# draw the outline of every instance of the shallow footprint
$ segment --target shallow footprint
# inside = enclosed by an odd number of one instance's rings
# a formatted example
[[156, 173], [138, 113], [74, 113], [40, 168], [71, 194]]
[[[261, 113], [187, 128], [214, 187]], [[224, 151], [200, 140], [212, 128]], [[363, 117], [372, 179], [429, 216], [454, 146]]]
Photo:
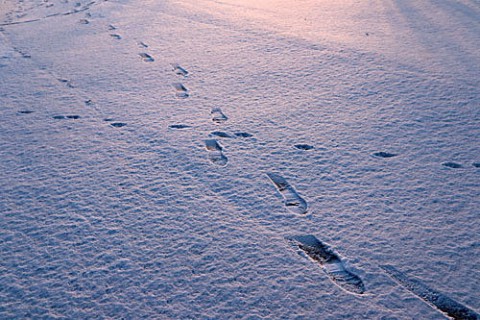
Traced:
[[245, 132], [237, 132], [233, 134], [238, 137], [245, 138], [252, 137], [253, 135], [249, 133]]
[[291, 212], [297, 214], [306, 214], [308, 207], [307, 203], [296, 191], [287, 181], [286, 179], [281, 176], [277, 174], [271, 173], [267, 173], [268, 178], [272, 181], [277, 190], [282, 196], [284, 200], [284, 206]]
[[235, 137], [225, 132], [217, 131], [215, 131], [210, 133], [210, 136], [214, 136], [222, 138], [233, 138]]
[[146, 53], [140, 53], [139, 56], [143, 58], [141, 59], [145, 62], [153, 62], [155, 61], [153, 57], [150, 55]]
[[309, 257], [314, 261], [320, 264], [320, 265], [331, 281], [343, 289], [351, 293], [358, 294], [363, 294], [365, 291], [365, 287], [363, 281], [355, 274], [347, 270], [341, 258], [327, 245], [323, 243], [315, 237], [311, 235], [307, 235], [303, 236], [295, 236], [287, 238], [288, 241], [299, 248]]
[[18, 111], [18, 113], [23, 114], [30, 114], [34, 112], [35, 111], [27, 110], [22, 110]]
[[377, 152], [373, 154], [374, 156], [384, 158], [388, 158], [395, 157], [396, 155], [396, 154], [385, 152]]
[[212, 117], [212, 121], [217, 122], [215, 123], [220, 123], [224, 122], [228, 120], [228, 117], [223, 113], [221, 109], [217, 107], [218, 108], [213, 108], [210, 113]]
[[442, 165], [447, 167], [456, 169], [458, 168], [462, 168], [464, 167], [460, 164], [452, 162], [445, 162], [447, 163], [443, 163]]
[[394, 267], [390, 265], [382, 265], [381, 268], [396, 282], [423, 300], [446, 314], [454, 319], [469, 319], [476, 320], [480, 319], [480, 315], [474, 311], [454, 300], [448, 297], [442, 293], [432, 289], [413, 277], [409, 277], [404, 273], [398, 270]]
[[178, 64], [172, 64], [173, 70], [175, 73], [175, 74], [184, 76], [185, 77], [189, 76], [188, 75], [188, 71], [183, 68]]
[[225, 166], [228, 162], [228, 158], [223, 154], [223, 148], [216, 140], [212, 139], [207, 139], [209, 140], [205, 140], [205, 146], [208, 152], [208, 157], [210, 161], [214, 164], [221, 166]]
[[188, 90], [183, 84], [179, 83], [173, 83], [172, 85], [175, 89], [177, 91], [176, 96], [182, 98], [186, 98], [189, 96], [188, 91]]
[[118, 40], [122, 39], [122, 37], [120, 35], [116, 34], [110, 34], [110, 36]]

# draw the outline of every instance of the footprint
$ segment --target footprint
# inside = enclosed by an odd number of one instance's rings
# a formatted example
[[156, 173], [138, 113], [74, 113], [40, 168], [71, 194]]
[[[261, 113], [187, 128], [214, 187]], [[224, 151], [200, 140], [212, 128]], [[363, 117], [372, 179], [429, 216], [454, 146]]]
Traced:
[[118, 122], [111, 123], [111, 126], [119, 128], [117, 127], [123, 127], [127, 125], [126, 123], [119, 122]]
[[246, 132], [237, 132], [233, 134], [238, 137], [245, 138], [252, 137], [253, 135]]
[[390, 265], [382, 265], [381, 267], [393, 280], [426, 302], [445, 313], [452, 318], [466, 320], [466, 319], [479, 320], [480, 318], [480, 314], [479, 314], [456, 301], [435, 290], [428, 287], [417, 279], [408, 277], [406, 274], [398, 270], [394, 267]]
[[78, 115], [67, 115], [66, 118], [69, 119], [80, 119], [80, 116]]
[[81, 19], [80, 18], [79, 23], [82, 24], [86, 25], [90, 23], [89, 20], [85, 19]]
[[70, 80], [64, 79], [60, 79], [62, 78], [58, 79], [58, 81], [59, 81], [66, 84], [66, 86], [70, 88], [74, 88], [75, 87]]
[[18, 111], [18, 113], [23, 114], [30, 114], [34, 112], [35, 111], [27, 110], [20, 110], [22, 111]]
[[178, 64], [172, 64], [173, 70], [177, 75], [181, 75], [185, 77], [189, 76], [188, 75], [188, 71], [183, 68]]
[[217, 131], [215, 131], [210, 133], [210, 136], [214, 136], [222, 138], [233, 138], [235, 137], [225, 132]]
[[65, 119], [65, 116], [61, 115], [55, 115], [57, 116], [53, 116], [52, 118], [58, 120]]
[[172, 124], [174, 125], [170, 125], [169, 128], [172, 129], [186, 129], [191, 127], [191, 126], [183, 124]]
[[298, 149], [307, 151], [310, 150], [314, 149], [314, 147], [310, 145], [306, 144], [297, 144], [293, 146]]
[[112, 30], [116, 30], [118, 28], [113, 25], [111, 23], [108, 27], [108, 29], [112, 31]]
[[205, 145], [208, 152], [208, 157], [210, 161], [214, 164], [221, 166], [226, 166], [228, 161], [228, 159], [223, 153], [223, 148], [217, 141], [213, 139], [208, 139], [210, 140], [205, 140]]
[[220, 123], [224, 122], [228, 120], [228, 117], [224, 114], [220, 108], [213, 108], [211, 111], [212, 121], [217, 122], [215, 123]]
[[93, 105], [93, 101], [90, 99], [86, 100], [85, 101], [85, 105], [89, 106]]
[[153, 57], [150, 55], [146, 53], [140, 53], [140, 58], [141, 56], [144, 62], [153, 62], [155, 61]]
[[347, 270], [341, 258], [327, 245], [318, 240], [317, 238], [311, 235], [306, 235], [304, 236], [296, 236], [287, 238], [288, 241], [299, 248], [309, 257], [314, 261], [320, 264], [323, 270], [334, 284], [351, 293], [358, 294], [363, 294], [365, 291], [365, 287], [363, 281], [355, 274]]
[[480, 168], [480, 163], [473, 163], [472, 165], [477, 168]]
[[384, 158], [388, 158], [395, 157], [396, 155], [396, 154], [385, 152], [377, 152], [373, 154], [374, 156]]
[[110, 34], [110, 36], [118, 40], [122, 39], [122, 37], [120, 35], [116, 34]]
[[452, 162], [445, 162], [447, 163], [443, 163], [442, 165], [447, 167], [456, 169], [458, 168], [462, 168], [464, 167], [460, 164]]
[[267, 175], [283, 198], [285, 207], [291, 212], [297, 214], [306, 214], [308, 206], [306, 201], [302, 198], [299, 195], [293, 187], [281, 176], [277, 174], [271, 173], [267, 173]]
[[175, 89], [177, 91], [176, 96], [182, 98], [186, 98], [189, 96], [188, 91], [188, 90], [183, 84], [179, 83], [173, 83], [172, 85]]
[[144, 48], [148, 48], [148, 45], [141, 41], [137, 43], [139, 46], [139, 47]]

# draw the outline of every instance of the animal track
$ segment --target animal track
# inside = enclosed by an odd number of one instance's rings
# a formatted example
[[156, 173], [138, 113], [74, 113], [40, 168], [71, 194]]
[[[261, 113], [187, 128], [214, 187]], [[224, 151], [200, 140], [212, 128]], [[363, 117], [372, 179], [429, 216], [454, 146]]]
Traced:
[[186, 129], [191, 127], [191, 126], [183, 124], [172, 124], [174, 125], [170, 125], [169, 128], [172, 129]]
[[390, 265], [380, 266], [391, 278], [408, 290], [423, 300], [455, 319], [462, 320], [479, 320], [480, 316], [479, 314], [454, 300], [437, 291], [430, 288], [415, 278], [410, 278], [405, 274], [394, 267]]
[[445, 162], [447, 163], [443, 163], [442, 165], [447, 167], [456, 169], [458, 168], [462, 168], [464, 167], [460, 164], [452, 162]]
[[122, 39], [122, 37], [120, 35], [116, 34], [110, 34], [110, 36], [118, 40]]
[[119, 122], [115, 122], [110, 124], [111, 126], [119, 128], [119, 127], [123, 127], [127, 125], [126, 123]]
[[211, 111], [212, 121], [217, 122], [215, 123], [220, 123], [224, 122], [228, 120], [228, 117], [224, 114], [220, 108], [213, 108]]
[[141, 53], [139, 54], [143, 61], [146, 62], [153, 62], [155, 61], [153, 57], [150, 55], [146, 53]]
[[286, 179], [281, 176], [277, 174], [271, 173], [267, 173], [267, 175], [274, 185], [279, 193], [281, 194], [284, 200], [284, 206], [291, 212], [297, 214], [306, 214], [308, 206], [306, 201], [301, 197], [299, 195], [293, 187], [288, 183]]
[[363, 282], [360, 277], [346, 269], [344, 264], [340, 257], [327, 245], [323, 243], [315, 237], [311, 235], [307, 235], [303, 236], [296, 236], [287, 238], [288, 241], [299, 248], [309, 257], [314, 261], [320, 264], [323, 270], [334, 284], [351, 293], [358, 294], [363, 294], [365, 291], [365, 287]]
[[385, 152], [377, 152], [373, 154], [374, 156], [384, 158], [388, 158], [395, 157], [396, 155], [396, 154]]
[[213, 139], [208, 139], [210, 140], [205, 140], [205, 145], [208, 152], [208, 157], [210, 161], [214, 164], [221, 166], [225, 166], [228, 162], [228, 158], [223, 154], [223, 148], [217, 141]]
[[310, 150], [314, 149], [314, 147], [310, 145], [306, 144], [297, 144], [293, 146], [298, 149], [307, 151]]
[[183, 84], [179, 83], [173, 83], [172, 85], [175, 89], [177, 91], [176, 96], [182, 98], [186, 98], [189, 96], [188, 91], [188, 90]]
[[177, 75], [180, 75], [186, 77], [188, 76], [188, 71], [183, 68], [178, 64], [172, 64], [173, 70]]

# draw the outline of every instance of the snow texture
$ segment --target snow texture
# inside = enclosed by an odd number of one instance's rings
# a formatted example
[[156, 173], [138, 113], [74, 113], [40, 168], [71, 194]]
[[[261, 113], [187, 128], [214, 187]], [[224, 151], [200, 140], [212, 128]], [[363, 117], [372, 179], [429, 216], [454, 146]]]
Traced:
[[[0, 319], [448, 319], [448, 311], [418, 293], [433, 293], [478, 315], [480, 303], [480, 6], [477, 0], [388, 0], [384, 1], [328, 0], [0, 0]], [[337, 269], [362, 282], [360, 295], [337, 286], [321, 253], [328, 252]], [[291, 213], [287, 201], [295, 197], [308, 214]], [[316, 245], [297, 244], [294, 249], [288, 239], [297, 236]], [[288, 194], [284, 193], [276, 182], [286, 181]]]

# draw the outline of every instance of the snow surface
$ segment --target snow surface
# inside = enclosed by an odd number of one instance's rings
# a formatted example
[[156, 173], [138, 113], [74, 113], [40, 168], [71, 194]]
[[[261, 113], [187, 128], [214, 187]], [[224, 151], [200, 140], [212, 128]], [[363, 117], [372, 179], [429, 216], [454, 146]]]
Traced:
[[[480, 311], [480, 3], [473, 0], [439, 1], [191, 0], [0, 0], [0, 319], [438, 319], [447, 317], [395, 281], [379, 266], [390, 265], [473, 310]], [[333, 249], [348, 269], [362, 279], [366, 293], [357, 296], [335, 285], [318, 264], [288, 242], [287, 237], [312, 235]], [[290, 212], [267, 173], [279, 174], [308, 205], [308, 215]], [[227, 120], [212, 122], [212, 111], [219, 108]], [[213, 160], [223, 155], [229, 161], [223, 166]], [[218, 141], [218, 148], [206, 150], [211, 139]], [[175, 69], [176, 63], [189, 73], [185, 76]], [[300, 150], [294, 145], [314, 146]]]

